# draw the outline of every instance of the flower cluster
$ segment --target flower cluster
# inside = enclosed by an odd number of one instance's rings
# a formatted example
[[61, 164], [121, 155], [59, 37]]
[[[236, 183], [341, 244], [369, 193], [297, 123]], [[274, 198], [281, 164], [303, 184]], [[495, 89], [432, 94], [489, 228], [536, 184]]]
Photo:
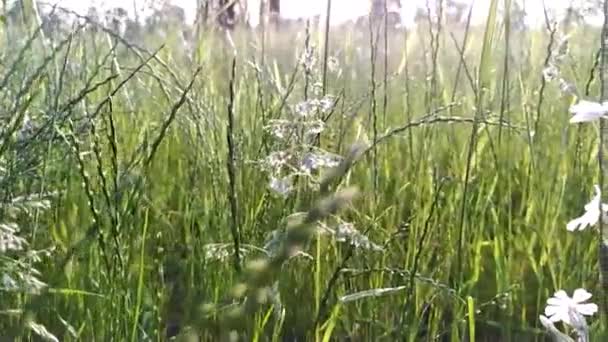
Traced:
[[279, 150], [273, 151], [264, 158], [257, 162], [269, 176], [269, 188], [278, 195], [285, 197], [292, 193], [295, 187], [294, 180], [300, 178], [314, 181], [317, 174], [321, 170], [337, 166], [343, 158], [318, 147], [316, 143], [318, 136], [326, 129], [324, 120], [334, 110], [335, 100], [333, 96], [324, 96], [303, 101], [292, 106], [287, 118], [271, 120], [265, 128], [268, 133], [274, 138], [275, 146], [279, 146]]
[[[575, 290], [571, 298], [564, 290], [558, 290], [553, 297], [548, 299], [544, 314], [540, 316], [541, 323], [551, 334], [559, 340], [569, 340], [568, 336], [562, 333], [555, 327], [553, 323], [561, 322], [573, 328], [581, 340], [588, 340], [588, 327], [585, 316], [592, 316], [599, 310], [596, 304], [586, 302], [593, 296], [586, 289], [580, 288]], [[584, 213], [580, 216], [569, 221], [566, 225], [567, 231], [582, 231], [589, 227], [594, 227], [600, 220], [605, 221], [608, 213], [608, 204], [602, 203], [601, 198], [601, 190], [599, 185], [594, 185], [595, 194], [591, 201], [584, 205]], [[570, 107], [570, 112], [573, 116], [569, 119], [570, 123], [588, 123], [607, 118], [608, 112], [608, 102], [599, 103], [586, 100], [582, 100]]]
[[572, 297], [569, 297], [564, 290], [560, 290], [555, 293], [553, 297], [547, 300], [547, 304], [545, 311], [546, 318], [552, 322], [563, 322], [571, 326], [578, 319], [577, 316], [582, 315], [591, 316], [598, 311], [598, 305], [591, 303], [584, 303], [592, 297], [592, 294], [584, 289], [580, 288], [575, 290]]
[[543, 71], [543, 77], [546, 82], [557, 82], [562, 93], [572, 95], [576, 95], [576, 89], [572, 83], [567, 81], [564, 77], [561, 76], [561, 66], [568, 57], [569, 49], [569, 36], [566, 35], [559, 40], [556, 54], [549, 60], [547, 65]]

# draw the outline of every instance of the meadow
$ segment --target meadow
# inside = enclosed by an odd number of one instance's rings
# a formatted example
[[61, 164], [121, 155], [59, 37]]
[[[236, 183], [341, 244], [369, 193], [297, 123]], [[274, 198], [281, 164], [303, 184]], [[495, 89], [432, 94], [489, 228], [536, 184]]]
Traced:
[[[594, 184], [604, 185], [598, 154], [601, 144], [600, 122], [571, 125], [569, 108], [581, 99], [600, 102], [602, 89], [601, 28], [557, 23], [535, 29], [512, 26], [510, 15], [493, 1], [484, 25], [436, 21], [432, 16], [409, 30], [391, 28], [385, 20], [326, 30], [323, 23], [274, 29], [199, 29], [189, 42], [169, 27], [134, 43], [99, 23], [81, 18], [65, 34], [47, 35], [36, 12], [25, 7], [21, 22], [2, 25], [0, 61], [0, 191], [1, 195], [0, 226], [0, 340], [99, 341], [218, 341], [545, 341], [551, 337], [539, 319], [555, 291], [586, 288], [601, 310], [587, 319], [590, 341], [607, 340], [600, 258], [598, 227], [573, 232], [566, 229], [568, 221], [581, 215], [594, 193]], [[563, 332], [575, 332], [556, 322]]]

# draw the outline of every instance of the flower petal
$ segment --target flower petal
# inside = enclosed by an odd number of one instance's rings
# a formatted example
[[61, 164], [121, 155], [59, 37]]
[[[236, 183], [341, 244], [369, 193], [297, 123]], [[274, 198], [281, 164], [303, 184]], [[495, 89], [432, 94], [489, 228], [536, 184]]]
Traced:
[[568, 222], [566, 227], [568, 231], [574, 231], [579, 230], [579, 226], [581, 226], [580, 230], [583, 230], [586, 226], [587, 225], [583, 226], [583, 217], [578, 217]]
[[605, 115], [608, 111], [608, 106], [595, 102], [581, 100], [577, 104], [570, 106], [570, 112], [575, 115], [570, 119], [570, 123], [577, 123], [594, 121], [600, 118]]
[[601, 198], [601, 194], [599, 191], [599, 189], [596, 189], [596, 192], [594, 196], [584, 207], [586, 211], [588, 211], [594, 209], [594, 208], [597, 209], [599, 208], [599, 203]]
[[592, 297], [592, 294], [590, 293], [586, 290], [582, 288], [581, 288], [574, 290], [573, 296], [572, 298], [574, 302], [579, 303], [581, 303], [587, 300]]
[[554, 315], [549, 317], [549, 319], [553, 322], [559, 322], [561, 321], [569, 325], [570, 325], [570, 318], [567, 311], [563, 310], [558, 312]]
[[569, 303], [569, 298], [566, 299], [562, 298], [561, 298], [552, 297], [547, 300], [547, 305], [550, 306], [567, 306]]
[[564, 290], [559, 290], [554, 293], [554, 297], [557, 298], [562, 299], [569, 300], [570, 298]]
[[578, 113], [571, 117], [571, 118], [568, 123], [579, 123], [590, 122], [596, 120], [598, 117], [592, 113], [584, 112], [580, 112], [582, 113]]
[[556, 329], [552, 321], [547, 317], [543, 315], [540, 315], [539, 318], [541, 322], [542, 325], [546, 328], [551, 330]]
[[592, 303], [587, 303], [589, 304], [580, 304], [576, 305], [576, 310], [580, 313], [584, 315], [590, 316], [595, 314], [598, 310], [598, 306], [596, 304]]
[[591, 210], [587, 211], [581, 216], [568, 222], [567, 226], [567, 230], [571, 231], [578, 230], [583, 230], [589, 226], [594, 226], [599, 219], [599, 210]]
[[[553, 316], [564, 310], [564, 306], [556, 305], [552, 305], [554, 304], [546, 306], [544, 312], [546, 316]], [[558, 299], [552, 298], [549, 300], [553, 299], [557, 300]]]
[[593, 226], [598, 222], [600, 214], [600, 213], [597, 207], [596, 209], [587, 211], [582, 217], [583, 218], [585, 227], [580, 229], [582, 229], [586, 228], [587, 224], [589, 226]]

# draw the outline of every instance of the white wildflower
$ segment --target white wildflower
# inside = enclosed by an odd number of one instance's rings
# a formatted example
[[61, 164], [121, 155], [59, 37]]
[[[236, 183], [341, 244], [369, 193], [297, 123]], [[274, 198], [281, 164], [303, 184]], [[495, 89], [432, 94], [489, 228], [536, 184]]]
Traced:
[[[228, 259], [234, 255], [234, 247], [232, 243], [210, 243], [203, 245], [203, 251], [205, 258], [210, 261], [224, 261]], [[251, 252], [256, 250], [261, 251], [262, 250], [251, 245], [242, 244], [239, 249], [239, 253], [241, 257], [245, 257]]]
[[315, 121], [308, 122], [306, 126], [306, 135], [311, 136], [315, 136], [320, 133], [324, 131], [325, 127], [325, 123], [321, 120], [313, 120]]
[[300, 62], [303, 66], [306, 73], [309, 74], [311, 73], [317, 62], [314, 51], [314, 48], [307, 48], [302, 54], [300, 58]]
[[312, 100], [304, 101], [297, 103], [294, 107], [294, 111], [297, 116], [304, 118], [309, 116], [315, 112], [318, 107], [317, 101], [318, 100], [314, 99]]
[[334, 97], [330, 95], [327, 95], [320, 99], [315, 98], [300, 102], [296, 104], [293, 108], [294, 113], [301, 118], [305, 118], [318, 113], [321, 114], [325, 114], [331, 111], [333, 108], [335, 101]]
[[591, 316], [598, 311], [598, 306], [593, 303], [583, 303], [593, 296], [593, 295], [584, 289], [580, 288], [575, 290], [572, 298], [568, 296], [564, 290], [560, 290], [555, 293], [554, 297], [547, 299], [547, 305], [545, 308], [545, 315], [553, 322], [557, 322], [561, 321], [569, 325], [573, 325], [570, 316], [570, 311], [572, 310], [581, 315]]
[[275, 137], [279, 139], [284, 139], [289, 137], [295, 133], [295, 128], [293, 123], [287, 120], [275, 119], [277, 120], [270, 120], [269, 124], [264, 128], [269, 132]]
[[328, 95], [319, 100], [319, 104], [321, 112], [326, 113], [330, 112], [333, 108], [336, 101], [333, 96], [329, 95]]
[[272, 171], [276, 171], [279, 170], [288, 163], [291, 157], [290, 153], [286, 151], [277, 151], [270, 153], [267, 157], [263, 159], [262, 164], [263, 166]]
[[340, 68], [340, 64], [337, 58], [333, 56], [332, 56], [328, 58], [327, 65], [329, 71], [333, 73], [335, 73], [341, 71]]
[[44, 325], [36, 323], [36, 322], [31, 321], [27, 323], [29, 328], [30, 329], [43, 340], [46, 341], [55, 342], [59, 342], [59, 339], [54, 335], [48, 331]]
[[350, 243], [353, 247], [358, 248], [375, 251], [383, 251], [383, 247], [374, 243], [365, 235], [358, 231], [352, 223], [340, 223], [336, 228], [334, 234], [336, 241]]
[[10, 291], [14, 291], [19, 289], [19, 287], [16, 281], [9, 275], [5, 273], [4, 273], [1, 278], [0, 283], [2, 287], [3, 290]]
[[327, 153], [320, 153], [310, 152], [305, 154], [301, 161], [300, 170], [308, 174], [315, 170], [323, 168], [329, 168], [338, 166], [342, 158], [339, 156]]
[[15, 223], [0, 223], [0, 253], [4, 253], [7, 251], [19, 251], [24, 249], [27, 244], [26, 240], [18, 236], [19, 228]]
[[270, 189], [282, 196], [286, 196], [291, 192], [292, 188], [291, 177], [277, 178], [273, 176], [274, 177], [271, 177], [269, 185]]
[[[591, 201], [584, 206], [585, 213], [579, 217], [572, 220], [567, 224], [567, 230], [570, 231], [583, 230], [589, 226], [594, 226], [599, 219], [600, 215], [599, 205], [601, 200], [601, 192], [599, 186], [595, 184], [595, 195]], [[608, 212], [608, 204], [602, 204], [602, 211]]]
[[559, 62], [560, 62], [565, 58], [569, 51], [569, 41], [570, 35], [565, 35], [567, 36], [562, 37], [558, 45], [557, 52], [558, 52], [556, 57], [554, 58]]
[[569, 82], [562, 78], [560, 78], [559, 81], [560, 91], [565, 94], [570, 95], [576, 95], [577, 92], [576, 89], [575, 85]]
[[552, 65], [550, 65], [544, 69], [543, 70], [543, 76], [545, 80], [545, 81], [550, 82], [557, 78], [559, 74], [559, 70], [556, 66]]
[[570, 111], [573, 115], [571, 119], [570, 118], [570, 123], [578, 123], [595, 121], [600, 118], [606, 118], [606, 114], [608, 114], [608, 102], [598, 103], [584, 100], [580, 100], [577, 104], [570, 106]]

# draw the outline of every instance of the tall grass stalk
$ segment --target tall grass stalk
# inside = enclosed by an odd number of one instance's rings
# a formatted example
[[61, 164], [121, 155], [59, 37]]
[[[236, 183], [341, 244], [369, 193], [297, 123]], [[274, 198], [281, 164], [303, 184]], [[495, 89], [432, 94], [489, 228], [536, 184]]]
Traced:
[[227, 166], [228, 170], [229, 184], [228, 196], [230, 204], [231, 216], [231, 230], [234, 246], [234, 267], [237, 272], [241, 272], [240, 239], [240, 234], [239, 211], [237, 202], [236, 183], [236, 168], [235, 133], [235, 102], [236, 62], [236, 54], [232, 60], [230, 77], [229, 82], [229, 94], [227, 112], [228, 116], [226, 137], [228, 146]]
[[[608, 313], [608, 241], [606, 235], [606, 224], [602, 217], [599, 221], [599, 254], [600, 280], [602, 284], [603, 292], [604, 319], [602, 320], [605, 326]], [[604, 1], [603, 8], [604, 21], [601, 33], [601, 55], [599, 69], [600, 67], [600, 91], [601, 101], [608, 101], [608, 1]], [[599, 179], [599, 185], [604, 195], [608, 189], [606, 187], [606, 177], [605, 172], [608, 172], [608, 167], [606, 164], [605, 150], [608, 145], [606, 139], [608, 139], [608, 127], [603, 119], [600, 123], [599, 135], [600, 134], [598, 151]], [[600, 199], [600, 211], [601, 206], [604, 201]]]

